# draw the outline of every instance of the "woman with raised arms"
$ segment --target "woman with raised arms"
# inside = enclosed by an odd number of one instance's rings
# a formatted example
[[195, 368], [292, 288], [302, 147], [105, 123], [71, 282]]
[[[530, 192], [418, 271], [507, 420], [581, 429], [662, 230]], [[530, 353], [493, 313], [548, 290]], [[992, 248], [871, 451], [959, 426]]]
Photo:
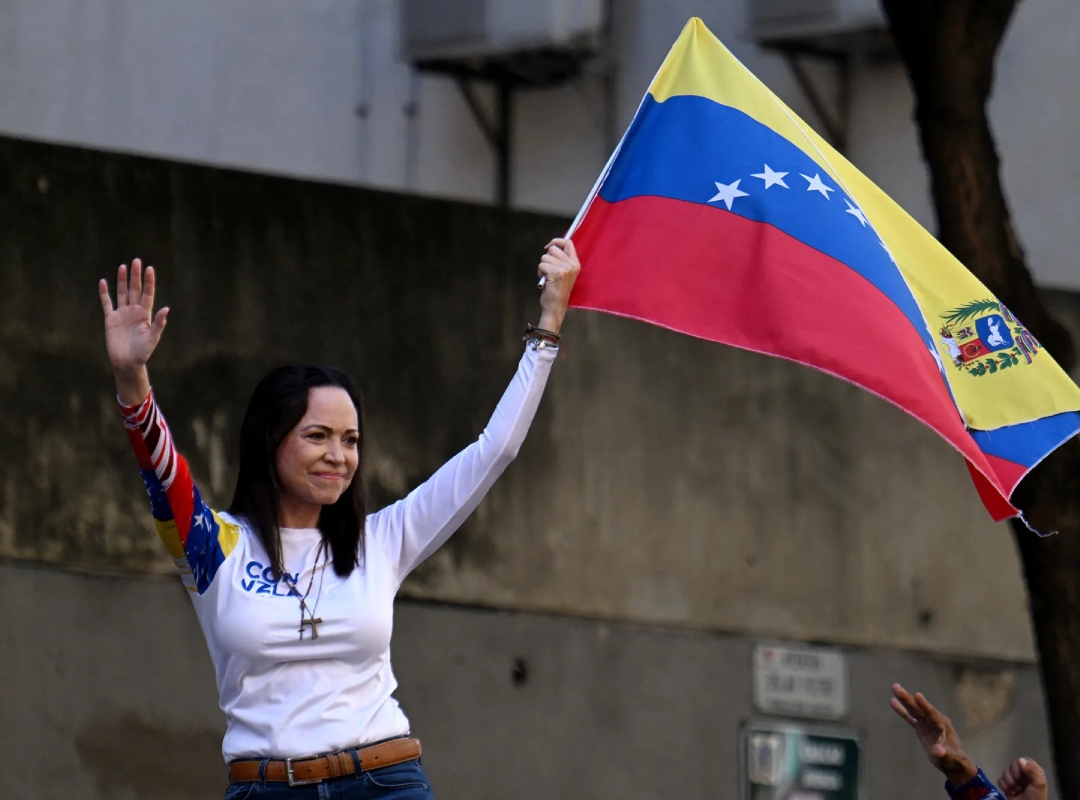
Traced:
[[270, 372], [255, 388], [240, 429], [239, 475], [229, 510], [213, 511], [202, 499], [151, 390], [146, 366], [166, 327], [167, 307], [154, 312], [155, 274], [138, 261], [118, 269], [115, 306], [104, 279], [99, 286], [109, 359], [113, 368], [122, 418], [138, 460], [160, 537], [172, 555], [191, 596], [214, 665], [220, 705], [228, 721], [222, 749], [232, 777], [226, 799], [319, 798], [417, 800], [434, 796], [419, 761], [420, 743], [409, 735], [409, 721], [392, 695], [397, 686], [390, 663], [393, 600], [404, 578], [462, 524], [518, 451], [537, 408], [558, 348], [560, 329], [580, 266], [569, 239], [550, 241], [538, 267], [541, 283], [539, 328], [527, 327], [524, 352], [515, 374], [481, 436], [405, 498], [372, 514], [366, 514], [362, 470], [363, 433], [359, 395], [351, 378], [339, 369], [309, 365], [285, 366]]

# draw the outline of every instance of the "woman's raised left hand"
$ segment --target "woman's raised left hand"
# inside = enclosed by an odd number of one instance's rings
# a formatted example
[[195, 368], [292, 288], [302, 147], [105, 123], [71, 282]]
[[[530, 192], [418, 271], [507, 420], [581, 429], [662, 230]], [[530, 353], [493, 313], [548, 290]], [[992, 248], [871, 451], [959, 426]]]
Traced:
[[545, 246], [546, 254], [541, 258], [538, 268], [538, 276], [546, 279], [540, 296], [541, 314], [539, 328], [555, 333], [559, 332], [566, 312], [573, 287], [581, 268], [573, 243], [570, 239], [555, 238]]
[[157, 346], [166, 324], [169, 308], [163, 308], [154, 313], [155, 275], [152, 267], [147, 267], [144, 275], [141, 260], [136, 258], [132, 263], [130, 274], [126, 265], [119, 265], [117, 276], [115, 307], [109, 294], [108, 283], [104, 278], [99, 283], [99, 297], [103, 311], [107, 354], [113, 369], [119, 397], [125, 405], [136, 405], [142, 402], [149, 393], [150, 387], [146, 366], [147, 362]]

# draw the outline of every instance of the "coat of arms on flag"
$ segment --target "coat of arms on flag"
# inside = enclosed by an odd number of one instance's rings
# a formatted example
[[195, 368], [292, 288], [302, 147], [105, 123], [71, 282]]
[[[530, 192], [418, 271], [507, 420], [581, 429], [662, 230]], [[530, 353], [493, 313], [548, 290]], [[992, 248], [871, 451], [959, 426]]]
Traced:
[[942, 316], [945, 321], [941, 329], [941, 342], [956, 367], [975, 377], [993, 374], [1020, 364], [1032, 364], [1041, 346], [1025, 327], [1003, 305], [992, 299], [984, 299], [963, 305]]

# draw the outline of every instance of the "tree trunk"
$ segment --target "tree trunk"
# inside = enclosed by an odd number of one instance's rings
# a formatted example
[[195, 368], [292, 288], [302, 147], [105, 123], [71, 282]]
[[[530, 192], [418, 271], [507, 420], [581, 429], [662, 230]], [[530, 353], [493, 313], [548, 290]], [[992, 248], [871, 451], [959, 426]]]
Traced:
[[[994, 60], [1018, 0], [882, 0], [898, 50], [912, 82], [922, 149], [929, 168], [941, 242], [985, 284], [1022, 321], [1066, 370], [1075, 360], [1074, 346], [1067, 331], [1048, 313], [1030, 275], [1013, 228], [1000, 177], [999, 161], [986, 110], [993, 79]], [[1054, 453], [1022, 483], [1013, 500], [1037, 529], [1060, 532], [1056, 537], [1038, 538], [1016, 521], [1013, 530], [1027, 585], [1031, 616], [1037, 644], [1059, 786], [1063, 798], [1080, 798], [1080, 445], [1074, 440]]]

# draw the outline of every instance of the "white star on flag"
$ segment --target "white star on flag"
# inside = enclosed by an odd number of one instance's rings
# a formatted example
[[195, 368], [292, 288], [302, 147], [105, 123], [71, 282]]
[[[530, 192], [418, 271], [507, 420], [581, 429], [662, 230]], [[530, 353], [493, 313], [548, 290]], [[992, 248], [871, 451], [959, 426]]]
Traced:
[[741, 179], [739, 179], [728, 185], [717, 182], [714, 182], [718, 193], [710, 199], [709, 202], [714, 202], [721, 199], [726, 205], [727, 209], [731, 210], [733, 202], [736, 198], [748, 196], [749, 194], [738, 189]]
[[848, 200], [845, 197], [845, 202], [848, 207], [846, 211], [860, 221], [861, 226], [865, 227], [868, 221], [864, 213], [860, 208], [854, 205]]
[[758, 178], [763, 180], [765, 184], [765, 190], [774, 185], [779, 185], [786, 189], [790, 188], [783, 179], [789, 172], [778, 172], [774, 171], [765, 163], [763, 173], [752, 174], [752, 177]]
[[204, 527], [206, 523], [205, 513], [201, 512], [195, 516], [196, 527]]
[[891, 260], [894, 264], [898, 264], [895, 258], [889, 249], [883, 241], [879, 240], [880, 246], [885, 250]]
[[834, 189], [825, 185], [822, 181], [819, 174], [816, 174], [812, 179], [809, 175], [802, 174], [802, 177], [809, 182], [809, 186], [807, 187], [807, 191], [819, 191], [826, 199], [830, 199], [828, 193], [835, 191]]

